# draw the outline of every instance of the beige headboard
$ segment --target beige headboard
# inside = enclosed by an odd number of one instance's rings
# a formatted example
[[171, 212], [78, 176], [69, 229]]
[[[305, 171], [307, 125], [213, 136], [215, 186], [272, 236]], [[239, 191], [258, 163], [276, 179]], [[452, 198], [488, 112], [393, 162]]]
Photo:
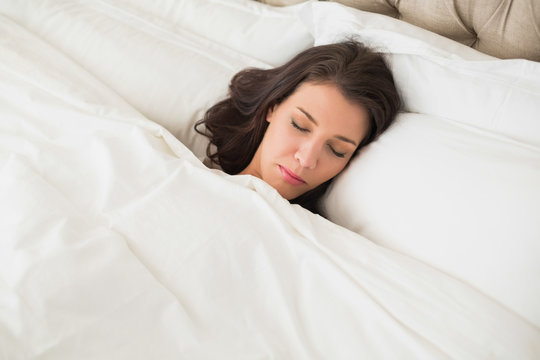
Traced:
[[[388, 15], [429, 30], [472, 47], [484, 53], [500, 58], [523, 58], [540, 62], [540, 0], [337, 0], [335, 1], [361, 10]], [[259, 0], [266, 3], [274, 5], [286, 5], [299, 3], [304, 0]]]

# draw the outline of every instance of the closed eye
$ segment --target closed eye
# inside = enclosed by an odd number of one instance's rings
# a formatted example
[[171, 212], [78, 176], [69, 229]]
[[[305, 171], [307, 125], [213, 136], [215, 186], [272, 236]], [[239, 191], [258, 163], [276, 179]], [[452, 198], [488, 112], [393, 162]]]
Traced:
[[345, 153], [342, 153], [337, 151], [330, 145], [328, 145], [332, 153], [336, 156], [340, 158], [344, 158], [345, 157]]
[[309, 132], [309, 129], [303, 128], [298, 125], [294, 120], [295, 119], [291, 119], [291, 125], [296, 129], [302, 132]]

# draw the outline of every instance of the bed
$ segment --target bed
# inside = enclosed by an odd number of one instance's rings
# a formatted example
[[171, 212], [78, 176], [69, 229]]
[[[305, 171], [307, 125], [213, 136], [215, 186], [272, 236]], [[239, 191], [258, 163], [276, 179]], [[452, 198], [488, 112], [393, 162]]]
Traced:
[[[3, 0], [0, 9], [0, 359], [540, 359], [540, 9], [534, 1], [501, 1], [490, 17], [489, 5], [475, 1], [325, 2], [226, 0], [46, 0]], [[265, 183], [250, 176], [231, 176], [203, 165], [207, 141], [192, 128], [207, 108], [225, 96], [230, 76], [247, 66], [273, 68], [309, 46], [334, 42], [351, 36], [381, 51], [393, 71], [404, 105], [393, 127], [365, 149], [335, 181], [321, 202], [326, 218], [291, 204]], [[476, 34], [473, 42], [457, 30]]]

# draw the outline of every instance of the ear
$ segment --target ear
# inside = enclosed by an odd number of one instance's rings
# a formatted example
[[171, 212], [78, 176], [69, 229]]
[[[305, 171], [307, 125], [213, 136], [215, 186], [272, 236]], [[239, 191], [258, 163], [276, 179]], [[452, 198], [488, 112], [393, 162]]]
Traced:
[[276, 104], [275, 104], [268, 109], [266, 117], [266, 120], [269, 124], [272, 120], [278, 105]]

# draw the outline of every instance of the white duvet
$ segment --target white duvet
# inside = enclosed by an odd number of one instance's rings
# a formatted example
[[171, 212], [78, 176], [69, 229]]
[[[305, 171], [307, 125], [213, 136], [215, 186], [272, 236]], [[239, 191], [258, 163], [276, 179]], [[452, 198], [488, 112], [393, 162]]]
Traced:
[[436, 359], [538, 359], [540, 352], [540, 333], [538, 328], [475, 288], [417, 260], [379, 246], [361, 236], [290, 204], [262, 181], [246, 176], [230, 176], [207, 168], [184, 145], [161, 126], [150, 121], [84, 69], [3, 15], [0, 22], [0, 359]]

